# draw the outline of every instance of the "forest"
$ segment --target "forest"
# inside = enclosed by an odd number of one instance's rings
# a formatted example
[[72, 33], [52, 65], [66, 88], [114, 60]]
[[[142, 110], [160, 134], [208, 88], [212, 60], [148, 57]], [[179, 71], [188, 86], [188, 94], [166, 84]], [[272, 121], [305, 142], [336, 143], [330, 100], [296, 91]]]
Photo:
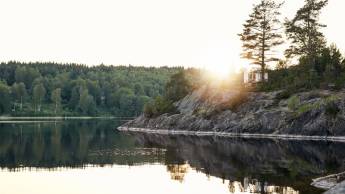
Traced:
[[167, 67], [153, 68], [155, 67], [111, 66], [100, 65], [98, 66], [89, 66], [77, 64], [68, 64], [46, 63], [39, 62], [33, 63], [24, 63], [12, 61], [0, 64], [0, 115], [13, 116], [114, 116], [131, 117], [139, 115], [142, 111], [144, 104], [148, 102], [155, 97], [163, 94], [165, 85], [170, 76], [184, 69], [180, 67], [171, 68]]

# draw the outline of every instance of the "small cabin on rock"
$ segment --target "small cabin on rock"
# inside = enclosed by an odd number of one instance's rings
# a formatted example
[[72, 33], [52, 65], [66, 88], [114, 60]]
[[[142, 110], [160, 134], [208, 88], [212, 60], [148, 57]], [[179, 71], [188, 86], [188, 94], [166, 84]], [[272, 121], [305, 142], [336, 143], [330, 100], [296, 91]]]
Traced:
[[245, 70], [244, 72], [244, 76], [243, 80], [245, 85], [250, 85], [258, 83], [263, 81], [267, 81], [268, 79], [268, 74], [266, 71], [265, 73], [263, 78], [262, 79], [261, 68], [257, 67], [253, 68], [250, 68]]

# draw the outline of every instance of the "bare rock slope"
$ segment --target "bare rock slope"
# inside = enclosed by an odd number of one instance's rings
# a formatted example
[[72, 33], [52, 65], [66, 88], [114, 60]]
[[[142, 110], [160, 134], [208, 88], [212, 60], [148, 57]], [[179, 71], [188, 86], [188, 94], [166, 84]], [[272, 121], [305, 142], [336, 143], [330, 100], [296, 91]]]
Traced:
[[281, 99], [282, 92], [241, 92], [233, 90], [224, 90], [217, 88], [210, 88], [205, 86], [175, 103], [180, 114], [164, 114], [155, 118], [147, 118], [143, 115], [125, 124], [123, 127], [132, 128], [143, 128], [173, 130], [202, 131], [237, 133], [270, 134], [285, 134], [315, 136], [345, 136], [345, 91], [333, 91], [321, 90], [299, 93], [287, 99]]

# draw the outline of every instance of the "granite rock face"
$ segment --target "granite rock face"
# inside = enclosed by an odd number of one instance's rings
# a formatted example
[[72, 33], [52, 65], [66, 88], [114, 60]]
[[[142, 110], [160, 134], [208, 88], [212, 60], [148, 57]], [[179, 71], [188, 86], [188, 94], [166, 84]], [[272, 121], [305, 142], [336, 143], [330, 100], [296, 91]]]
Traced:
[[345, 192], [345, 181], [344, 181], [340, 183], [339, 184], [332, 188], [328, 191], [323, 194], [344, 194]]
[[227, 90], [216, 88], [210, 88], [205, 86], [175, 103], [180, 113], [172, 115], [170, 114], [164, 114], [155, 118], [147, 118], [143, 115], [125, 124], [125, 127], [177, 130], [206, 131], [211, 131], [235, 133], [281, 134], [290, 134], [314, 136], [345, 136], [345, 91], [333, 91], [321, 90], [299, 93], [295, 94], [298, 100], [295, 104], [295, 108], [291, 108], [291, 99], [279, 99], [280, 92], [241, 92], [233, 90]]

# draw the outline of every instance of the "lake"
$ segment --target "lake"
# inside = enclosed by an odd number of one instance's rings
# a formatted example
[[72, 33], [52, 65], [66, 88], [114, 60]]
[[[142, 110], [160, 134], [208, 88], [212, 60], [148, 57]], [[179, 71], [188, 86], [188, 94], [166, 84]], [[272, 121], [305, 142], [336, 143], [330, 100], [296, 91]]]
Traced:
[[316, 194], [324, 192], [309, 185], [313, 179], [321, 176], [345, 171], [345, 144], [329, 142], [295, 141], [282, 141], [208, 137], [169, 136], [127, 133], [118, 132], [115, 128], [125, 121], [114, 119], [92, 119], [90, 120], [75, 120], [39, 121], [31, 122], [25, 121], [0, 123], [0, 194], [7, 194], [112, 194], [116, 193], [129, 194], [185, 194], [197, 193], [202, 194], [257, 193], [277, 194]]

